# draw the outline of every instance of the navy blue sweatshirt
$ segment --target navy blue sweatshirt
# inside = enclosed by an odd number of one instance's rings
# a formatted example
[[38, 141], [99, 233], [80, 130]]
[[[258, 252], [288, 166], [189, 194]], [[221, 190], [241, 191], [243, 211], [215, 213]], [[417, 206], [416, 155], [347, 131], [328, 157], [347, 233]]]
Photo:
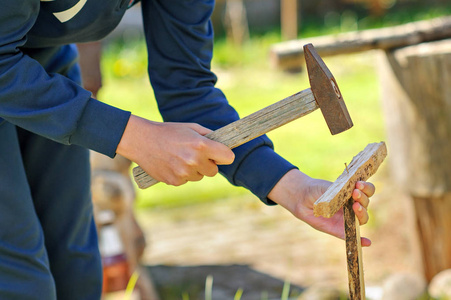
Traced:
[[[102, 103], [91, 97], [91, 93], [81, 87], [75, 76], [78, 71], [76, 49], [72, 43], [85, 42], [101, 39], [117, 26], [130, 4], [130, 0], [2, 0], [0, 14], [0, 123], [4, 120], [35, 133], [64, 144], [76, 144], [113, 157], [131, 113]], [[210, 69], [212, 54], [213, 32], [210, 18], [214, 5], [214, 0], [141, 0], [149, 63], [148, 74], [164, 121], [183, 122], [194, 122], [214, 130], [238, 119], [238, 114], [228, 103], [223, 93], [214, 86], [217, 79]], [[263, 136], [235, 149], [235, 162], [228, 166], [220, 166], [220, 171], [232, 184], [246, 187], [266, 203], [273, 204], [266, 196], [282, 176], [295, 167], [275, 153], [271, 141]]]

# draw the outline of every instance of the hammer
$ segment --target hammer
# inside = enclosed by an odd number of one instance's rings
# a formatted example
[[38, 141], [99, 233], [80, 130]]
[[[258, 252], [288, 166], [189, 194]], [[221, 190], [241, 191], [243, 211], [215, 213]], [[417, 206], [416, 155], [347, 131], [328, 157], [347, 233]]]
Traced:
[[[304, 46], [304, 52], [309, 79], [311, 87], [301, 91], [280, 101], [237, 121], [233, 122], [206, 135], [207, 138], [222, 143], [232, 149], [283, 125], [308, 114], [320, 108], [332, 135], [337, 134], [351, 128], [353, 124], [337, 84], [333, 76], [311, 43]], [[142, 168], [138, 166], [133, 169], [134, 178], [140, 189], [144, 189], [156, 184], [158, 181], [149, 176]]]

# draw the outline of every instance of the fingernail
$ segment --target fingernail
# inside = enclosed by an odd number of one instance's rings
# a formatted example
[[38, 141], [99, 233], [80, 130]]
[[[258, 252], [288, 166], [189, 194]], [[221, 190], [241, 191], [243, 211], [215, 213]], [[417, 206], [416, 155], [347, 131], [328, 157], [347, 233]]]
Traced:
[[356, 186], [359, 190], [363, 190], [364, 186], [363, 182], [359, 181]]
[[362, 211], [363, 208], [361, 204], [359, 204], [358, 211]]
[[358, 190], [357, 190], [355, 198], [358, 199], [362, 198], [361, 197], [361, 192]]

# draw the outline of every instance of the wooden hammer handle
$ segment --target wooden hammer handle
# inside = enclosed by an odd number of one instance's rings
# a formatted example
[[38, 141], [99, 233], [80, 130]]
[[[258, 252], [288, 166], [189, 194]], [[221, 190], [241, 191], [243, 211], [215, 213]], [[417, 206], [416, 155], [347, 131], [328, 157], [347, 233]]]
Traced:
[[[252, 114], [242, 119], [236, 121], [206, 135], [207, 138], [222, 143], [232, 149], [283, 125], [312, 112], [318, 108], [316, 101], [310, 88], [308, 88]], [[156, 184], [158, 181], [149, 176], [140, 166], [133, 168], [133, 176], [139, 188], [144, 189]]]

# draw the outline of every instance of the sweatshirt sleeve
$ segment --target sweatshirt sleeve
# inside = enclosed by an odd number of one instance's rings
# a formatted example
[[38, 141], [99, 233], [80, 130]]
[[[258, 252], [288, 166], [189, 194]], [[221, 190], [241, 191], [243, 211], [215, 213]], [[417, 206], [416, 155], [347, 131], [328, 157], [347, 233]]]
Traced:
[[107, 105], [91, 98], [91, 93], [85, 90], [75, 82], [62, 75], [47, 73], [43, 66], [22, 51], [27, 39], [27, 34], [35, 22], [39, 12], [40, 0], [3, 0], [0, 12], [0, 117], [18, 126], [35, 133], [64, 144], [73, 144], [80, 145], [113, 157], [129, 117], [129, 113]]
[[[217, 79], [210, 69], [212, 56], [213, 38], [213, 31], [210, 19], [214, 6], [214, 0], [190, 0], [186, 1], [172, 0], [143, 0], [142, 4], [145, 35], [148, 49], [149, 74], [160, 111], [165, 121], [192, 122], [198, 123], [210, 129], [215, 130], [238, 119], [238, 114], [228, 103], [223, 93], [215, 87]], [[234, 149], [236, 159], [232, 165], [219, 167], [220, 171], [232, 184], [245, 187], [255, 194], [264, 202], [268, 204], [274, 204], [266, 196], [285, 173], [295, 167], [273, 151], [273, 144], [265, 135]]]

